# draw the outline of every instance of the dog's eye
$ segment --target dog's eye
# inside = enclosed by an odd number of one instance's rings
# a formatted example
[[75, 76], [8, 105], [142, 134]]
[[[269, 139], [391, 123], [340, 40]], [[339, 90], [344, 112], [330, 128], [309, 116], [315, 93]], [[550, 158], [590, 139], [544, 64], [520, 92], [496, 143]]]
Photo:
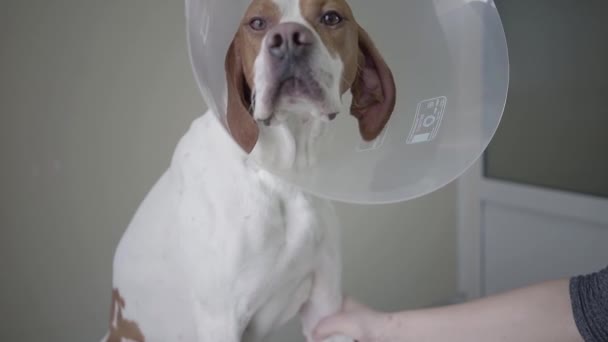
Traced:
[[265, 30], [267, 26], [267, 22], [263, 18], [255, 17], [257, 18], [253, 18], [249, 23], [249, 25], [253, 30], [260, 31]]
[[330, 26], [335, 26], [339, 24], [343, 21], [343, 18], [338, 12], [334, 11], [329, 11], [324, 14], [321, 18], [321, 22], [325, 25]]

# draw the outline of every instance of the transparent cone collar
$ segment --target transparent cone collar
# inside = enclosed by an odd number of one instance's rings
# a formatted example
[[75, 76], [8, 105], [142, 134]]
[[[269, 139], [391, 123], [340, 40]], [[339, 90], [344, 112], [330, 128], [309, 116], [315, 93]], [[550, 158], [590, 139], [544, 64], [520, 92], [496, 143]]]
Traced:
[[244, 151], [263, 168], [315, 195], [341, 201], [359, 203], [386, 203], [407, 200], [432, 192], [457, 178], [478, 159], [489, 143], [499, 125], [507, 95], [509, 65], [505, 35], [493, 1], [451, 0], [375, 1], [372, 6], [368, 0], [337, 1], [336, 9], [310, 8], [305, 9], [276, 6], [275, 0], [253, 1], [258, 8], [252, 9], [250, 0], [186, 0], [189, 46], [195, 75], [209, 109], [217, 116]]

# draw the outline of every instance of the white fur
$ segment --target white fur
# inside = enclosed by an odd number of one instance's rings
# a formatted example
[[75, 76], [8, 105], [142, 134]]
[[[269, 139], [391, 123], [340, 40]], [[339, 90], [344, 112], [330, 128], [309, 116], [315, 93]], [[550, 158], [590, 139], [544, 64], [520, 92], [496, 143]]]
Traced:
[[[304, 333], [309, 342], [314, 328], [321, 319], [338, 311], [342, 303], [340, 278], [341, 268], [338, 224], [329, 202], [306, 194], [256, 166], [255, 159], [289, 166], [312, 163], [316, 152], [314, 143], [324, 130], [326, 122], [320, 119], [319, 109], [305, 104], [295, 111], [307, 112], [307, 119], [280, 105], [275, 113], [281, 124], [270, 127], [261, 127], [259, 141], [251, 156], [247, 156], [228, 134], [214, 113], [209, 112], [194, 122], [177, 147], [171, 165], [145, 198], [121, 240], [115, 254], [113, 285], [125, 301], [124, 318], [136, 323], [148, 342], [190, 341], [195, 342], [261, 342], [271, 332], [299, 313]], [[342, 108], [339, 90], [343, 62], [331, 57], [327, 48], [319, 48], [315, 60], [324, 72], [335, 74], [335, 82], [325, 84], [328, 94], [337, 94], [327, 105], [336, 107], [336, 113]], [[295, 0], [274, 0], [282, 9], [285, 21], [296, 21], [308, 25], [299, 13], [299, 2]], [[266, 63], [262, 53], [256, 61], [256, 94], [264, 96], [265, 87], [264, 72]], [[332, 337], [328, 342], [353, 342], [348, 337]], [[256, 109], [256, 118], [265, 111]]]
[[[119, 244], [114, 261], [114, 286], [125, 300], [124, 317], [139, 324], [147, 342], [164, 341], [197, 341], [214, 342], [263, 341], [266, 335], [291, 318], [306, 304], [301, 314], [305, 334], [309, 336], [320, 319], [337, 311], [341, 304], [339, 231], [330, 202], [309, 196], [251, 164], [248, 158], [227, 134], [212, 112], [195, 121], [178, 146], [171, 165], [143, 202]], [[328, 341], [350, 341], [343, 337], [336, 337]]]
[[[344, 98], [340, 94], [340, 88], [344, 66], [343, 61], [337, 56], [332, 56], [313, 27], [302, 16], [299, 4], [300, 0], [273, 0], [281, 13], [281, 23], [292, 22], [301, 24], [309, 28], [313, 32], [316, 43], [311, 63], [316, 66], [313, 77], [318, 81], [326, 95], [326, 103], [318, 104], [313, 104], [308, 101], [299, 101], [295, 104], [279, 101], [274, 108], [270, 107], [266, 97], [271, 96], [270, 92], [269, 81], [267, 77], [270, 66], [268, 53], [264, 49], [256, 58], [254, 63], [255, 103], [253, 116], [257, 120], [265, 120], [271, 117], [272, 127], [260, 126], [260, 132], [257, 144], [252, 153], [253, 157], [265, 165], [273, 165], [278, 169], [309, 167], [315, 163], [317, 154], [317, 139], [325, 133], [328, 119], [324, 114], [331, 113], [341, 113], [345, 111]], [[262, 43], [264, 47], [267, 36]]]

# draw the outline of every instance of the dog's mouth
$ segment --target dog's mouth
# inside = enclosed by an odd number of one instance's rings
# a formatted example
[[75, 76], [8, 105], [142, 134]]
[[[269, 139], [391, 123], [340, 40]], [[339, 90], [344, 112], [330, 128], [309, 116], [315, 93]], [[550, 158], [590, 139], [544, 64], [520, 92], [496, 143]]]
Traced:
[[278, 81], [275, 97], [275, 101], [282, 97], [296, 97], [300, 99], [306, 99], [317, 102], [323, 101], [323, 92], [319, 83], [311, 77], [305, 77], [293, 75], [285, 77]]
[[309, 92], [308, 84], [301, 79], [296, 77], [290, 77], [279, 83], [278, 91], [277, 92], [278, 96], [307, 96]]
[[312, 69], [308, 66], [296, 65], [292, 65], [282, 70], [277, 70], [271, 74], [271, 81], [264, 97], [270, 101], [266, 102], [271, 114], [258, 120], [268, 126], [282, 122], [286, 119], [286, 115], [292, 115], [305, 121], [310, 120], [310, 114], [323, 120], [330, 121], [335, 119], [339, 111], [327, 104], [327, 94], [322, 85], [316, 78]]

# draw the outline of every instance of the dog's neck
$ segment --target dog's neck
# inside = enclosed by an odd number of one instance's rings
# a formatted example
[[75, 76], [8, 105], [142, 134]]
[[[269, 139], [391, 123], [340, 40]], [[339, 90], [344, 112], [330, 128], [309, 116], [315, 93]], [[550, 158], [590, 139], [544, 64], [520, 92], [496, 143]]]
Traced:
[[[319, 160], [323, 140], [328, 133], [329, 125], [336, 124], [314, 116], [308, 113], [302, 114], [295, 114], [281, 115], [286, 119], [278, 125], [268, 127], [261, 124], [257, 143], [250, 155], [262, 165], [270, 165], [279, 170], [297, 170], [314, 167]], [[341, 96], [341, 106], [339, 116], [348, 116], [353, 97], [351, 91], [348, 91]]]
[[277, 125], [269, 127], [261, 125], [257, 144], [251, 153], [251, 155], [255, 160], [263, 165], [270, 165], [280, 170], [291, 169], [297, 169], [314, 166], [319, 152], [319, 140], [325, 133], [328, 123], [319, 119], [314, 118], [310, 115], [288, 115], [286, 120]]

